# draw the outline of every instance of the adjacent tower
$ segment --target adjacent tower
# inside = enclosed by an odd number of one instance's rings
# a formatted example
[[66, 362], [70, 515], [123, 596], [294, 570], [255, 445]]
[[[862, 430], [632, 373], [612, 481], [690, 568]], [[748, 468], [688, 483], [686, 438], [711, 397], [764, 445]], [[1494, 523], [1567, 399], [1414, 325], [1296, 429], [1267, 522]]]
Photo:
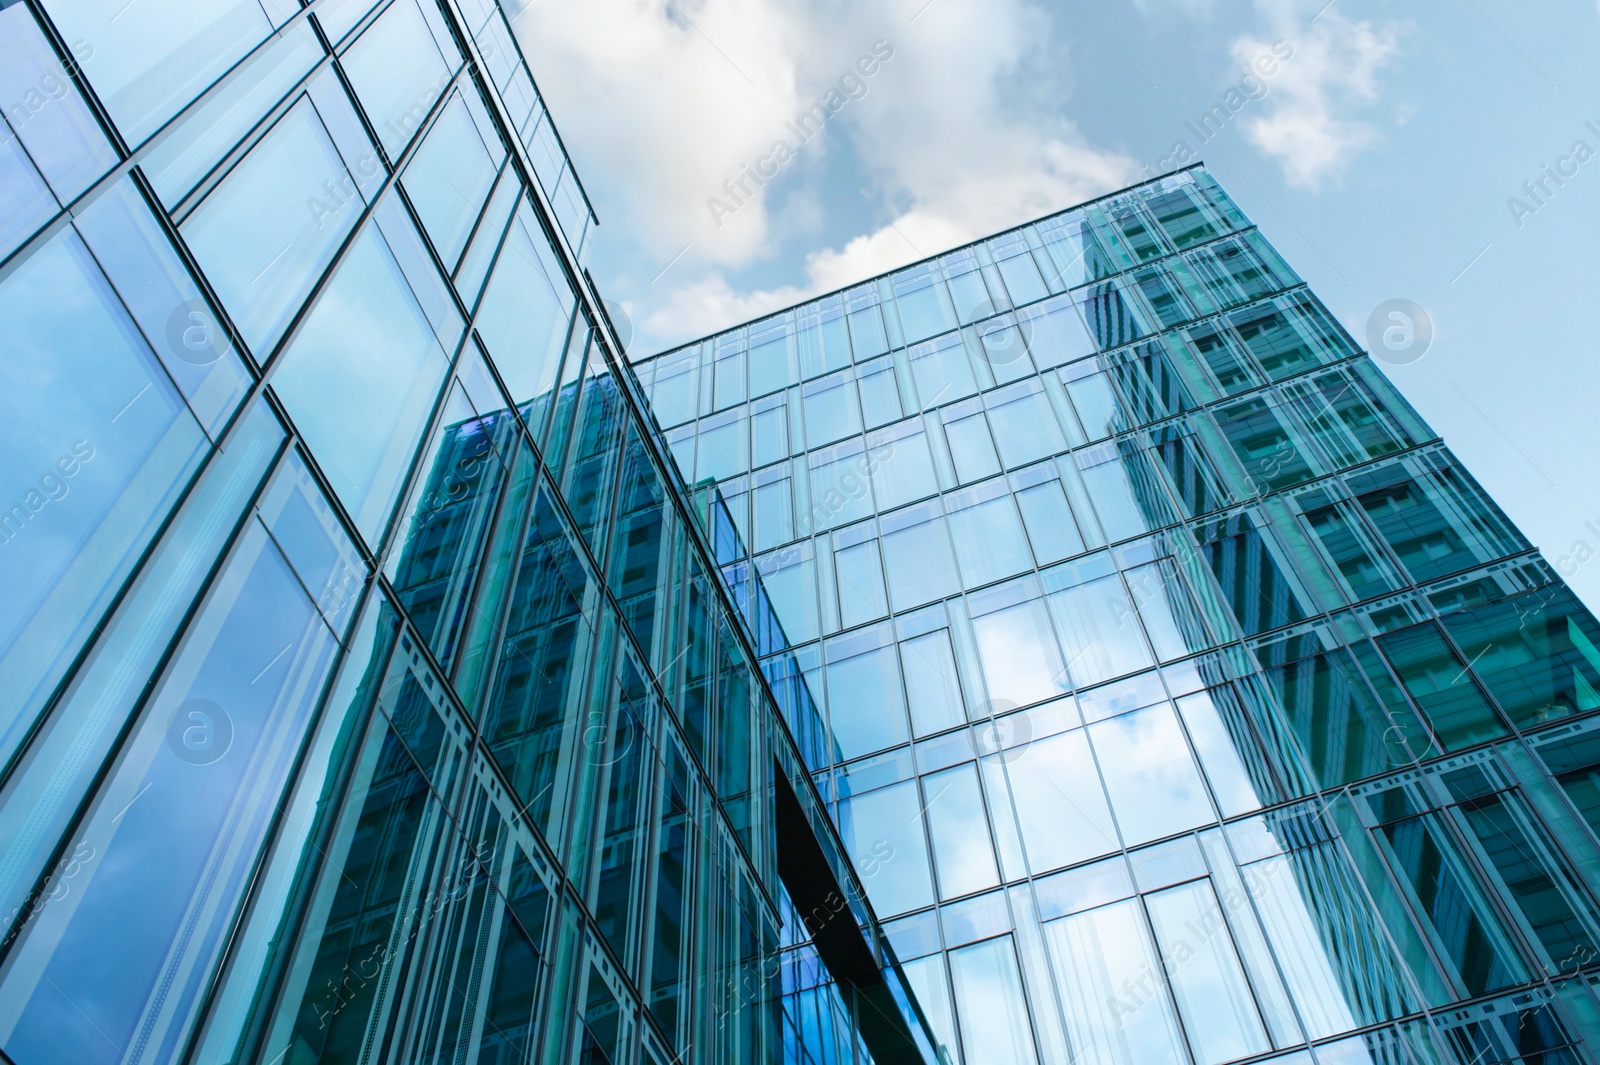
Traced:
[[794, 735], [928, 1017], [954, 1061], [1091, 1065], [1592, 1061], [1599, 1045], [1600, 626], [1202, 167], [1157, 179], [637, 364], [637, 369]]

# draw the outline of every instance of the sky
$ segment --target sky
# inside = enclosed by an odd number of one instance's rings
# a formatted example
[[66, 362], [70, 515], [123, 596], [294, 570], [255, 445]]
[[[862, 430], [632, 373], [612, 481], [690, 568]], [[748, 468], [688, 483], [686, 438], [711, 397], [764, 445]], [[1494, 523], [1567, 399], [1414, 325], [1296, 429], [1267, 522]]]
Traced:
[[[1600, 0], [808, 0], [524, 0], [512, 24], [601, 222], [589, 267], [603, 296], [624, 312], [631, 356], [649, 355], [1200, 159], [1359, 342], [1407, 322], [1387, 317], [1397, 301], [1417, 329], [1379, 365], [1592, 609], [1600, 609], [1600, 485], [1593, 441], [1600, 378]], [[832, 90], [844, 102], [818, 130], [797, 123]], [[1220, 103], [1228, 121], [1199, 132], [1199, 118]]]

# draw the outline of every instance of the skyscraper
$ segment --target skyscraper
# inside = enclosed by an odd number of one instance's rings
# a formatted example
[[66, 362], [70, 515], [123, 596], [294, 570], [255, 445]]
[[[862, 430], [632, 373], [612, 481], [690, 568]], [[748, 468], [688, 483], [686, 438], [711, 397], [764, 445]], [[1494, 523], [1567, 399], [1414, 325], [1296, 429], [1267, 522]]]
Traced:
[[638, 363], [637, 369], [788, 721], [923, 1009], [954, 1061], [1097, 1065], [1271, 1060], [1294, 1064], [1594, 1061], [1599, 1045], [1600, 626], [1203, 168], [1195, 166]]
[[[499, 7], [477, 0], [30, 1], [0, 5], [0, 323], [6, 339], [0, 363], [0, 578], [0, 1058], [23, 1065], [183, 1062], [721, 1063], [937, 1060], [932, 1040], [772, 699], [582, 266], [595, 220]], [[808, 1013], [785, 1007], [784, 982], [805, 990]]]
[[1594, 1060], [1600, 629], [1200, 168], [1172, 175], [630, 368], [584, 267], [596, 220], [500, 8], [483, 0], [26, 0], [0, 5], [0, 403], [0, 914], [0, 1056], [15, 1062], [807, 1063], [1000, 1062], [1562, 1065]]

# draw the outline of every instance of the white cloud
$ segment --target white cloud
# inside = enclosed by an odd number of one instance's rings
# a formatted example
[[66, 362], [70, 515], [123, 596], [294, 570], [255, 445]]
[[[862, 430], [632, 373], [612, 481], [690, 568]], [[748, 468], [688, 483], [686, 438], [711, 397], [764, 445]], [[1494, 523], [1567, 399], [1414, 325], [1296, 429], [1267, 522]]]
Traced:
[[1232, 43], [1232, 57], [1244, 66], [1271, 50], [1273, 40], [1285, 40], [1295, 51], [1271, 80], [1265, 113], [1249, 119], [1243, 127], [1247, 139], [1265, 154], [1277, 158], [1290, 185], [1316, 189], [1324, 178], [1338, 172], [1377, 136], [1372, 125], [1351, 116], [1379, 99], [1378, 73], [1399, 54], [1400, 25], [1391, 22], [1376, 28], [1370, 20], [1354, 21], [1327, 7], [1306, 27], [1305, 16], [1315, 13], [1299, 0], [1257, 0], [1257, 9], [1265, 17], [1268, 39], [1243, 34]]
[[[515, 29], [603, 216], [602, 238], [632, 240], [658, 266], [623, 283], [623, 303], [640, 327], [639, 351], [698, 336], [1103, 193], [1137, 179], [1134, 160], [1089, 146], [1060, 108], [1071, 91], [1040, 0], [994, 0], [983, 5], [936, 0], [912, 21], [923, 0], [900, 0], [891, 8], [832, 0], [597, 0], [575, 6], [536, 0]], [[877, 40], [888, 40], [895, 54], [867, 83], [867, 95], [848, 104], [784, 171], [788, 188], [815, 191], [831, 155], [852, 147], [858, 165], [847, 172], [867, 203], [848, 207], [871, 220], [869, 231], [807, 257], [805, 283], [744, 292], [728, 281], [729, 272], [757, 264], [778, 235], [815, 231], [820, 215], [813, 207], [775, 215], [761, 190], [717, 227], [705, 202], [786, 134], [785, 123], [813, 104]], [[688, 244], [691, 250], [655, 284], [649, 277]]]

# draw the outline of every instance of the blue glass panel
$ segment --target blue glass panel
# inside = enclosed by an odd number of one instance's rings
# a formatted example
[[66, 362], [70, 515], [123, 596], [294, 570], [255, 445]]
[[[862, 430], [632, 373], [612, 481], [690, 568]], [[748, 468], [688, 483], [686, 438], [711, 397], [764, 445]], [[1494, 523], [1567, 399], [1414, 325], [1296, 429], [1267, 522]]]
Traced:
[[28, 158], [20, 143], [0, 119], [0, 255], [9, 255], [12, 250], [53, 216], [60, 207]]
[[8, 414], [0, 422], [0, 566], [0, 581], [8, 590], [0, 610], [0, 750], [14, 745], [24, 708], [36, 708], [43, 695], [34, 685], [53, 675], [58, 655], [70, 655], [122, 582], [203, 453], [204, 435], [77, 237], [69, 229], [37, 252], [0, 285], [0, 320], [7, 322], [8, 354], [0, 363], [0, 396]]
[[252, 126], [308, 73], [316, 61], [326, 54], [309, 21], [301, 21], [275, 37], [192, 111], [188, 113], [145, 155], [140, 164], [162, 201], [170, 207], [176, 205], [245, 134]]
[[1019, 753], [1008, 754], [1005, 774], [1009, 783], [1015, 816], [1020, 828], [1029, 866], [1036, 875], [1118, 849], [1116, 832], [1085, 733], [1081, 729], [1033, 742]]
[[1011, 937], [1007, 935], [949, 952], [949, 958], [958, 1015], [962, 1024], [962, 1044], [967, 1062], [992, 1061], [1031, 1065], [1038, 1060], [1030, 1028], [1024, 996]]
[[925, 504], [900, 513], [894, 521], [885, 520], [883, 537], [884, 553], [891, 603], [896, 611], [909, 609], [959, 591], [960, 581], [942, 517], [928, 513]]
[[1048, 595], [1049, 606], [1070, 659], [1073, 679], [1080, 687], [1133, 672], [1154, 664], [1141, 633], [1137, 615], [1119, 578], [1113, 575]]
[[807, 384], [804, 389], [804, 414], [807, 447], [818, 447], [860, 432], [861, 423], [856, 390], [848, 373]]
[[304, 99], [292, 108], [182, 225], [183, 235], [258, 360], [264, 360], [323, 267], [360, 217], [362, 206], [349, 171], [310, 102]]
[[182, 0], [148, 0], [132, 5], [119, 0], [48, 0], [44, 5], [64, 38], [76, 48], [86, 43], [83, 71], [129, 144], [139, 144], [269, 34], [271, 24], [255, 0], [218, 0], [199, 8]]
[[[6, 783], [0, 832], [5, 857], [0, 863], [0, 913], [22, 904], [35, 876], [75, 814], [80, 800], [126, 722], [155, 680], [162, 658], [261, 479], [282, 438], [282, 428], [264, 403], [254, 405], [232, 435], [227, 450], [216, 455], [147, 563], [90, 647], [79, 669], [38, 733], [30, 738], [27, 758]], [[30, 669], [64, 670], [67, 662], [50, 662], [42, 655], [26, 663]], [[18, 741], [15, 732], [7, 741], [10, 748]], [[13, 654], [8, 671], [21, 661]]]
[[1124, 840], [1131, 846], [1216, 820], [1172, 707], [1162, 704], [1091, 725], [1088, 729]]
[[[448, 363], [395, 261], [375, 227], [369, 226], [357, 239], [281, 359], [271, 381], [368, 543], [377, 545], [434, 403]], [[362, 396], [360, 405], [351, 404], [350, 396]]]
[[[862, 870], [862, 880], [874, 910], [885, 917], [931, 904], [934, 900], [927, 845], [922, 829], [917, 782], [908, 781], [842, 801], [837, 815], [840, 832], [848, 854]], [[861, 863], [875, 857], [877, 862]]]
[[840, 760], [847, 760], [905, 742], [908, 736], [905, 720], [905, 708], [895, 647], [881, 632], [868, 630], [828, 642], [827, 677], [830, 720]]
[[477, 328], [514, 401], [520, 404], [544, 397], [555, 387], [575, 298], [541, 225], [524, 198], [498, 258], [477, 316]]
[[[15, 5], [0, 12], [0, 98], [7, 103], [6, 120], [62, 203], [70, 202], [119, 161], [101, 129], [25, 5]], [[73, 62], [93, 58], [94, 47], [79, 41], [82, 52]]]
[[1066, 448], [1066, 442], [1054, 412], [1042, 390], [1027, 390], [1013, 393], [1008, 390], [1002, 395], [992, 394], [988, 397], [989, 421], [1000, 456], [1006, 468], [1012, 469], [1038, 459], [1059, 453]]
[[228, 336], [131, 179], [124, 179], [78, 215], [78, 229], [164, 365], [207, 430], [214, 435], [242, 398], [252, 380]]
[[970, 589], [1031, 569], [1032, 560], [1015, 505], [1001, 484], [997, 497], [957, 509], [963, 505], [962, 492], [949, 498], [949, 525], [965, 587]]
[[975, 617], [972, 623], [994, 713], [1064, 694], [1070, 687], [1067, 669], [1061, 659], [1043, 602], [1032, 600]]
[[445, 105], [401, 181], [447, 270], [453, 270], [494, 181], [494, 164], [459, 93]]
[[12, 1008], [0, 1029], [8, 1053], [20, 1060], [121, 1063], [128, 1052], [157, 1060], [173, 1057], [181, 1046], [213, 963], [227, 941], [234, 910], [251, 881], [257, 850], [263, 842], [336, 644], [263, 528], [253, 524], [186, 636], [184, 647], [73, 838], [74, 856], [88, 867], [75, 891], [40, 911], [12, 950], [0, 985]]
[[342, 56], [340, 62], [390, 161], [395, 162], [432, 107], [451, 75], [414, 0], [395, 0]]
[[976, 763], [971, 762], [922, 777], [925, 809], [941, 897], [947, 900], [997, 885], [999, 874], [976, 770]]

